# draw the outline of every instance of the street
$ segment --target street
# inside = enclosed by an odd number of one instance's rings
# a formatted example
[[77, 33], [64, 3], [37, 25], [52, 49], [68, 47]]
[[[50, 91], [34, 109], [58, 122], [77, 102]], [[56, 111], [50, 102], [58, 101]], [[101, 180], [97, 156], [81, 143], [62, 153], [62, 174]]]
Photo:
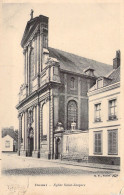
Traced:
[[57, 175], [88, 175], [104, 175], [118, 175], [119, 173], [119, 171], [111, 170], [100, 169], [88, 167], [84, 167], [73, 165], [64, 164], [54, 160], [55, 161], [42, 159], [37, 159], [30, 157], [25, 157], [17, 156], [17, 154], [15, 153], [3, 153], [2, 156], [2, 174], [7, 175], [29, 175], [33, 176], [44, 175], [48, 175], [52, 176]]

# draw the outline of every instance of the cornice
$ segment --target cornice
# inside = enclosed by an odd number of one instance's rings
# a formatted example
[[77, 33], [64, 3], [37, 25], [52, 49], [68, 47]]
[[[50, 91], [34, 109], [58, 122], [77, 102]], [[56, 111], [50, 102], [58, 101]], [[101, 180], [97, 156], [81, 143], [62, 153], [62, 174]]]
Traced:
[[98, 79], [96, 78], [98, 77], [94, 76], [93, 77], [88, 75], [82, 74], [84, 73], [80, 74], [82, 73], [77, 73], [72, 71], [64, 70], [60, 68], [60, 72], [62, 72], [68, 74], [72, 74], [76, 76], [79, 76], [83, 78], [88, 78], [94, 80]]
[[24, 105], [28, 102], [32, 100], [34, 97], [38, 97], [39, 99], [39, 95], [44, 92], [48, 89], [48, 90], [52, 88], [54, 87], [52, 86], [58, 86], [62, 83], [56, 83], [51, 81], [51, 82], [45, 84], [31, 94], [20, 102], [16, 107], [17, 110], [18, 108], [18, 110]]
[[98, 89], [95, 90], [87, 93], [89, 97], [90, 96], [91, 96], [101, 93], [114, 89], [120, 87], [120, 82], [116, 82], [118, 83], [115, 83], [111, 85], [106, 86], [102, 88]]

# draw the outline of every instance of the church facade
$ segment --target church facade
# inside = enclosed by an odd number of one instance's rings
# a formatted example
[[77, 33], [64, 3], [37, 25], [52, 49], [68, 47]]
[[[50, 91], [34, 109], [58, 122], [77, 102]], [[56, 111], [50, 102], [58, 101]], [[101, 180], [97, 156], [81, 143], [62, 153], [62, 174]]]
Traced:
[[[33, 17], [28, 21], [22, 38], [21, 45], [23, 49], [24, 61], [24, 83], [21, 85], [19, 95], [19, 102], [16, 107], [18, 110], [19, 130], [18, 141], [18, 154], [26, 156], [41, 157], [51, 159], [64, 157], [65, 152], [68, 157], [69, 155], [69, 148], [68, 139], [72, 140], [71, 144], [75, 147], [74, 145], [76, 137], [86, 136], [86, 133], [88, 129], [88, 98], [87, 93], [90, 88], [95, 84], [97, 77], [106, 75], [112, 69], [111, 66], [85, 58], [53, 48], [50, 48], [48, 44], [48, 17], [41, 15], [34, 18]], [[76, 150], [75, 154], [79, 153]]]

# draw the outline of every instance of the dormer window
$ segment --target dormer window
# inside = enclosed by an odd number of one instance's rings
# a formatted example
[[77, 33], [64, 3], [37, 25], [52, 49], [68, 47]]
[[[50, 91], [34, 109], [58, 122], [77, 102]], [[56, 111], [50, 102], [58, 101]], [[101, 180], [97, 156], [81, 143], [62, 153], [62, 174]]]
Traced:
[[99, 79], [101, 80], [97, 80], [97, 87], [98, 89], [102, 87], [103, 87], [103, 79]]
[[74, 89], [75, 87], [75, 78], [72, 77], [71, 80], [71, 88]]

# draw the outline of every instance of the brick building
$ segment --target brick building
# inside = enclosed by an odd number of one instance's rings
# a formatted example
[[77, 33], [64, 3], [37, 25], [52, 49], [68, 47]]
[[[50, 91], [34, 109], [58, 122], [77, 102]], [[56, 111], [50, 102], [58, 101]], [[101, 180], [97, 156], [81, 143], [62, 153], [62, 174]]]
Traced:
[[[24, 59], [24, 84], [20, 87], [19, 98], [19, 102], [17, 106], [19, 123], [19, 134], [18, 151], [19, 155], [39, 157], [45, 157], [51, 159], [69, 155], [69, 148], [71, 148], [74, 154], [74, 148], [77, 148], [76, 154], [82, 150], [80, 146], [76, 146], [78, 139], [83, 136], [87, 136], [84, 132], [88, 129], [88, 99], [87, 95], [88, 89], [94, 85], [97, 77], [102, 76], [111, 71], [112, 67], [108, 65], [92, 60], [56, 49], [50, 48], [48, 45], [48, 18], [42, 15], [34, 18], [31, 14], [31, 18], [27, 23], [21, 43], [23, 49]], [[69, 145], [69, 139], [73, 141], [73, 147]], [[73, 127], [74, 125], [74, 130], [69, 130]]]

